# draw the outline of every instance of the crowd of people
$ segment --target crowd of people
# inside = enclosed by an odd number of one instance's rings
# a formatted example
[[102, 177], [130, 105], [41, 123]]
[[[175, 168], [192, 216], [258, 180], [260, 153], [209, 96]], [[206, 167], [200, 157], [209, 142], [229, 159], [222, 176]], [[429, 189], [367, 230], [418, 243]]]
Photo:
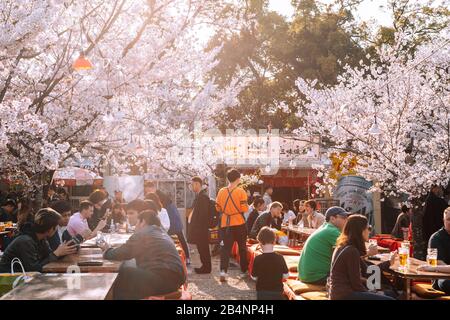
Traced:
[[[273, 187], [266, 187], [263, 196], [254, 196], [249, 204], [248, 192], [240, 186], [241, 174], [237, 169], [232, 169], [227, 172], [228, 185], [219, 190], [215, 199], [210, 199], [203, 178], [196, 176], [191, 179], [191, 189], [195, 195], [191, 212], [187, 217], [187, 239], [183, 231], [183, 222], [174, 201], [151, 182], [147, 182], [144, 187], [144, 199], [136, 199], [126, 203], [121, 192], [117, 190], [111, 198], [104, 189], [95, 190], [73, 211], [66, 191], [50, 186], [45, 206], [33, 215], [30, 203], [24, 200], [6, 199], [0, 209], [0, 221], [13, 221], [19, 226], [11, 241], [3, 243], [4, 251], [0, 261], [0, 272], [9, 272], [13, 258], [20, 259], [26, 271], [42, 271], [45, 264], [77, 252], [80, 243], [93, 238], [103, 232], [113, 232], [118, 225], [134, 232], [125, 244], [117, 248], [111, 248], [105, 243], [100, 245], [103, 250], [105, 259], [123, 261], [114, 289], [114, 297], [118, 299], [137, 299], [152, 295], [176, 291], [186, 280], [186, 274], [172, 237], [177, 238], [185, 254], [186, 264], [190, 265], [190, 251], [188, 243], [195, 245], [199, 253], [201, 265], [193, 269], [199, 275], [212, 273], [210, 242], [211, 229], [218, 228], [220, 247], [220, 281], [227, 282], [233, 244], [237, 242], [241, 273], [240, 277], [248, 277], [247, 244], [248, 239], [259, 242], [262, 252], [254, 261], [251, 277], [256, 279], [257, 299], [282, 299], [283, 281], [289, 274], [284, 258], [273, 251], [277, 237], [276, 232], [281, 230], [284, 223], [317, 230], [303, 244], [298, 266], [298, 279], [306, 284], [327, 286], [330, 299], [363, 299], [390, 300], [398, 297], [397, 289], [385, 280], [383, 291], [371, 292], [361, 279], [367, 277], [368, 262], [365, 258], [377, 254], [377, 246], [365, 247], [372, 229], [366, 216], [350, 213], [339, 207], [330, 207], [322, 215], [315, 200], [295, 200], [291, 210], [289, 204], [272, 200]], [[433, 219], [433, 226], [428, 225], [429, 247], [438, 249], [438, 267], [420, 267], [425, 270], [450, 272], [450, 206], [441, 212], [441, 224]], [[404, 206], [393, 231], [395, 237], [400, 237], [411, 228], [411, 207]], [[433, 285], [437, 289], [450, 294], [450, 280], [436, 280]], [[390, 260], [379, 266], [387, 272], [396, 257], [393, 253]]]
[[42, 272], [45, 265], [77, 252], [82, 242], [94, 238], [101, 232], [112, 232], [121, 225], [134, 232], [125, 244], [117, 248], [110, 248], [107, 243], [99, 243], [105, 259], [124, 261], [121, 266], [118, 278], [114, 285], [113, 294], [115, 299], [138, 299], [154, 295], [164, 294], [176, 291], [186, 280], [186, 272], [171, 235], [177, 236], [186, 256], [186, 263], [190, 264], [187, 243], [182, 231], [183, 226], [179, 212], [168, 196], [156, 189], [154, 184], [150, 182], [145, 185], [145, 200], [138, 199], [125, 203], [121, 192], [115, 192], [114, 198], [110, 199], [105, 189], [93, 191], [86, 200], [81, 201], [76, 212], [72, 214], [72, 209], [68, 198], [57, 196], [57, 188], [49, 188], [46, 207], [39, 210], [33, 215], [30, 209], [28, 219], [22, 219], [20, 213], [23, 207], [17, 208], [17, 203], [11, 199], [7, 199], [1, 209], [1, 221], [12, 221], [17, 223], [17, 230], [9, 243], [3, 243], [4, 252], [0, 260], [0, 272], [10, 272], [12, 259], [19, 258], [26, 272]]
[[[373, 245], [365, 247], [372, 231], [366, 216], [347, 212], [341, 207], [329, 207], [325, 215], [318, 211], [318, 206], [315, 200], [294, 200], [292, 211], [287, 204], [272, 200], [273, 188], [269, 186], [265, 188], [263, 196], [257, 196], [252, 199], [252, 203], [248, 205], [248, 196], [245, 190], [240, 187], [240, 173], [233, 169], [227, 172], [228, 185], [219, 191], [215, 200], [217, 210], [220, 214], [219, 233], [220, 237], [220, 281], [227, 281], [227, 274], [232, 245], [237, 242], [242, 276], [246, 277], [248, 268], [246, 245], [248, 237], [260, 242], [263, 254], [255, 259], [251, 276], [257, 280], [257, 297], [261, 299], [282, 299], [282, 281], [287, 275], [286, 263], [273, 250], [277, 230], [281, 230], [283, 223], [296, 225], [306, 228], [318, 229], [305, 241], [300, 257], [298, 268], [298, 279], [307, 284], [327, 286], [330, 299], [371, 300], [391, 300], [399, 297], [399, 293], [395, 285], [383, 277], [383, 288], [377, 292], [369, 291], [364, 281], [368, 277], [367, 269], [370, 264], [365, 258], [378, 254], [378, 247]], [[201, 258], [202, 266], [194, 270], [200, 273], [211, 273], [211, 260], [208, 243], [208, 231], [210, 227], [208, 216], [211, 216], [211, 202], [202, 185], [202, 178], [196, 177], [191, 180], [196, 196], [189, 226], [191, 243], [196, 244]], [[440, 224], [436, 218], [429, 244], [429, 248], [438, 248], [439, 266], [434, 268], [422, 266], [422, 269], [448, 272], [448, 266], [450, 239], [450, 207], [443, 212], [437, 213], [441, 217]], [[393, 232], [402, 239], [404, 232], [410, 232], [410, 224], [411, 208], [404, 205]], [[449, 280], [439, 280], [434, 282], [434, 287], [449, 294]], [[378, 266], [387, 273], [397, 257], [394, 252], [389, 260]]]

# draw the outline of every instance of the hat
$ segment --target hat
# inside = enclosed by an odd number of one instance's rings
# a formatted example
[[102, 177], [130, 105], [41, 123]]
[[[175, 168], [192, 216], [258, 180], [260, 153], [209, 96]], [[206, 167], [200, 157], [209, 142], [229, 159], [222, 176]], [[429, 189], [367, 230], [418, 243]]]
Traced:
[[327, 222], [330, 218], [330, 217], [339, 215], [345, 217], [346, 217], [350, 214], [342, 208], [338, 206], [335, 206], [328, 208], [325, 214]]

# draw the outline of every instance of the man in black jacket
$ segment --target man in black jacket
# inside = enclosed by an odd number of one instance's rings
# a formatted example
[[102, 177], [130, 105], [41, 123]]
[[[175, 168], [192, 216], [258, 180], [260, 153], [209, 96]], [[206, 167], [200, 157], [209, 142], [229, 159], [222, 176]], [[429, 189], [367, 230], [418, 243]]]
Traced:
[[[49, 246], [52, 250], [56, 250], [59, 246], [59, 245], [65, 241], [71, 241], [72, 237], [67, 230], [67, 226], [71, 215], [72, 214], [71, 209], [70, 203], [67, 201], [60, 200], [62, 201], [57, 201], [51, 204], [53, 205], [50, 207], [61, 215], [61, 219], [59, 220], [58, 225], [55, 232], [53, 236], [48, 239]], [[81, 240], [83, 238], [80, 236]]]
[[[11, 199], [7, 199], [2, 206], [1, 208], [0, 206], [0, 222], [13, 221], [13, 213], [16, 207], [16, 203], [15, 201]], [[16, 221], [17, 223], [17, 218]]]
[[437, 186], [433, 186], [430, 193], [427, 197], [424, 209], [423, 222], [423, 239], [427, 244], [431, 236], [431, 235], [443, 227], [443, 223], [442, 216], [444, 211], [447, 207], [447, 203], [443, 198], [443, 191], [441, 187]]
[[[38, 211], [36, 215], [33, 223], [26, 223], [21, 230], [21, 234], [11, 242], [4, 253], [0, 261], [0, 272], [5, 272], [9, 273], [11, 270], [11, 261], [16, 257], [20, 259], [26, 272], [33, 272], [31, 271], [42, 272], [43, 265], [55, 261], [60, 257], [67, 255], [76, 253], [77, 247], [71, 243], [63, 243], [57, 249], [52, 252], [48, 244], [47, 239], [53, 236], [56, 231], [56, 228], [61, 217], [57, 212], [50, 208], [45, 208]], [[22, 270], [13, 270], [19, 272]]]
[[254, 223], [250, 233], [249, 237], [255, 240], [257, 236], [262, 227], [266, 226], [277, 229], [277, 230], [281, 230], [281, 223], [282, 211], [283, 207], [280, 202], [272, 202], [269, 207], [269, 211], [262, 214], [258, 217]]
[[204, 190], [202, 190], [203, 180], [199, 177], [193, 177], [191, 181], [192, 191], [196, 193], [195, 199], [193, 205], [193, 210], [188, 220], [188, 242], [196, 245], [199, 253], [202, 266], [194, 269], [197, 274], [204, 274], [211, 273], [212, 266], [211, 263], [211, 257], [209, 245], [209, 229], [212, 212], [211, 213], [212, 208], [210, 206], [210, 199]]

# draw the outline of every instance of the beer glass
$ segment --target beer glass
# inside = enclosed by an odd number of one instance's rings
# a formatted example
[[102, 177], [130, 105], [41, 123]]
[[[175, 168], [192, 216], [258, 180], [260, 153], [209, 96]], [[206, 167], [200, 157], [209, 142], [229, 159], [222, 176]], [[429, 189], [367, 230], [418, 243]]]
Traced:
[[96, 239], [96, 244], [99, 245], [103, 245], [105, 242], [104, 236], [102, 232], [100, 231], [98, 231]]
[[436, 248], [428, 248], [427, 251], [427, 263], [429, 266], [436, 267], [437, 265], [437, 254], [438, 252]]
[[406, 271], [408, 263], [409, 249], [402, 246], [403, 247], [399, 248], [399, 259], [400, 269], [404, 271]]

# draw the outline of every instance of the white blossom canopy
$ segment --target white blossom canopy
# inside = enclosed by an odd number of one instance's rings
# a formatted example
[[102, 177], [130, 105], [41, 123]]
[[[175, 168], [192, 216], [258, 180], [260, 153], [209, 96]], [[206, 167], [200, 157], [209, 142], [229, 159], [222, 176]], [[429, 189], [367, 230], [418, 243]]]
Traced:
[[[237, 102], [236, 97], [240, 89], [237, 79], [226, 89], [218, 89], [213, 79], [207, 80], [208, 73], [215, 65], [219, 48], [208, 51], [204, 50], [199, 39], [201, 28], [220, 28], [229, 32], [237, 31], [245, 25], [245, 12], [231, 0], [4, 0], [0, 2], [0, 161], [2, 172], [20, 172], [29, 177], [47, 170], [55, 169], [68, 159], [75, 159], [88, 154], [109, 164], [120, 171], [125, 168], [123, 159], [129, 157], [135, 163], [140, 152], [150, 163], [163, 163], [174, 171], [186, 165], [186, 161], [173, 152], [165, 154], [186, 138], [185, 129], [192, 129], [195, 121], [201, 120], [204, 129], [212, 126], [211, 117]], [[79, 55], [82, 50], [95, 68], [78, 73], [72, 69], [72, 63]], [[206, 170], [209, 161], [192, 161], [191, 170]]]
[[[346, 68], [346, 72], [339, 78], [339, 83], [333, 87], [318, 86], [317, 82], [298, 79], [297, 84], [300, 90], [305, 96], [305, 106], [297, 115], [305, 117], [306, 129], [312, 133], [320, 134], [323, 138], [330, 141], [329, 152], [344, 151], [353, 153], [358, 159], [357, 173], [367, 179], [375, 181], [378, 187], [388, 194], [406, 194], [413, 199], [427, 193], [434, 184], [446, 186], [450, 180], [450, 45], [449, 30], [445, 29], [442, 33], [429, 43], [421, 45], [411, 58], [400, 49], [407, 36], [397, 34], [396, 46], [383, 46], [378, 52], [381, 63], [363, 64], [358, 68]], [[331, 189], [335, 182], [325, 173], [323, 186], [328, 185]]]

